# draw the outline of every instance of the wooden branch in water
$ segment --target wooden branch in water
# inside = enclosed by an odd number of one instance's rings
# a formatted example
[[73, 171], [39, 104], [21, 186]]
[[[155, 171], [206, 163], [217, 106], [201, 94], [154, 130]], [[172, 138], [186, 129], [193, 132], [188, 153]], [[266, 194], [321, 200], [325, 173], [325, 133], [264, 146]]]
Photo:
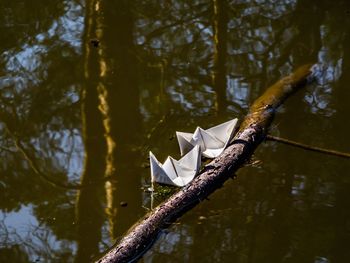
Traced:
[[290, 140], [274, 136], [270, 135], [266, 135], [266, 140], [280, 142], [287, 145], [293, 146], [307, 150], [308, 150], [321, 153], [326, 154], [332, 155], [344, 158], [350, 158], [350, 154], [333, 150], [327, 149], [322, 148], [318, 147], [311, 146], [297, 142]]
[[311, 78], [313, 70], [311, 65], [304, 65], [288, 76], [280, 80], [266, 90], [264, 94], [255, 101], [251, 107], [250, 112], [244, 120], [232, 143], [221, 155], [210, 162], [192, 182], [178, 191], [158, 206], [130, 229], [117, 245], [110, 249], [97, 263], [124, 262], [129, 262], [138, 259], [150, 246], [161, 230], [167, 227], [178, 218], [196, 205], [217, 189], [221, 187], [228, 178], [232, 178], [234, 174], [252, 155], [257, 147], [265, 138], [268, 129], [278, 106], [282, 104], [284, 100], [298, 89], [306, 84]]

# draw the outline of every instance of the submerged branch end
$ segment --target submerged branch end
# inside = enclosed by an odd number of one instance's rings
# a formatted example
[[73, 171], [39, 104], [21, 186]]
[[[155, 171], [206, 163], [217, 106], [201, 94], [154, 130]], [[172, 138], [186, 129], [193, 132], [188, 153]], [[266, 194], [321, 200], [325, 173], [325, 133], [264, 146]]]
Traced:
[[274, 136], [270, 135], [266, 135], [266, 140], [270, 141], [274, 141], [282, 143], [288, 145], [296, 147], [303, 149], [312, 151], [325, 154], [346, 158], [350, 159], [350, 153], [346, 153], [334, 150], [321, 148], [319, 147], [312, 146], [301, 143], [287, 139]]

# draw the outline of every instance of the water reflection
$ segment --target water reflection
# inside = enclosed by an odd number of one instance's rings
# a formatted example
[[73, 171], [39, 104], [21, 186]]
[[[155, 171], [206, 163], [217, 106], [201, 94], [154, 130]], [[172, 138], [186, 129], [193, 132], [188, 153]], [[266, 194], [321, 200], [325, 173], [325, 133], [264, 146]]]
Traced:
[[[112, 244], [146, 211], [142, 206], [150, 207], [150, 195], [139, 188], [147, 188], [150, 181], [147, 165], [147, 150], [151, 149], [158, 157], [179, 156], [174, 130], [193, 130], [196, 126], [209, 127], [236, 116], [243, 117], [253, 100], [271, 83], [304, 62], [320, 62], [324, 69], [314, 85], [295, 95], [279, 112], [272, 133], [318, 146], [348, 151], [350, 145], [347, 138], [350, 127], [347, 121], [349, 111], [347, 83], [350, 58], [346, 48], [349, 44], [350, 7], [348, 1], [262, 1], [198, 0], [189, 2], [175, 1], [152, 1], [58, 0], [48, 3], [17, 0], [0, 4], [0, 32], [3, 37], [0, 47], [0, 131], [0, 230], [0, 261], [44, 261], [85, 262]], [[163, 235], [142, 260], [149, 262], [175, 261], [198, 262], [347, 262], [350, 258], [347, 248], [350, 238], [348, 162], [276, 144], [262, 144], [255, 157], [263, 161], [260, 166], [247, 168], [241, 171], [237, 180], [229, 183], [205, 202], [189, 213]]]

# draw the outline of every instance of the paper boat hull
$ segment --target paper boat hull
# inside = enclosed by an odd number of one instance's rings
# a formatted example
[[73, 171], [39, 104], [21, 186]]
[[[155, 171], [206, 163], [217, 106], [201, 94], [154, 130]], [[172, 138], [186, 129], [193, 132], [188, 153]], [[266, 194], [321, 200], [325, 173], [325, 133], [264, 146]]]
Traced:
[[202, 155], [208, 158], [215, 158], [219, 156], [224, 150], [231, 141], [235, 132], [235, 129], [237, 125], [238, 119], [236, 118], [232, 120], [213, 127], [209, 129], [205, 130], [199, 127], [198, 126], [194, 133], [176, 132], [181, 154], [184, 155], [190, 150], [197, 145], [201, 148]]
[[172, 185], [181, 187], [187, 184], [192, 181], [195, 176], [198, 172], [200, 168], [201, 162], [201, 156], [200, 147], [196, 146], [185, 155], [180, 160], [176, 160], [169, 156], [163, 164], [158, 161], [154, 155], [150, 151], [150, 160], [151, 174], [152, 182], [155, 182], [163, 184]]

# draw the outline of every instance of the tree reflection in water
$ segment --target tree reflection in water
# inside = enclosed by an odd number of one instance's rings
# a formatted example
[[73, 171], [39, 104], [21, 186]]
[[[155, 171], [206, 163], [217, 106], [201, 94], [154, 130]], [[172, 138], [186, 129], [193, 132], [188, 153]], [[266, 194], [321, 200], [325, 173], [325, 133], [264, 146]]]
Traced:
[[[139, 190], [150, 182], [148, 169], [141, 168], [147, 161], [147, 149], [151, 148], [157, 156], [178, 155], [177, 145], [173, 137], [175, 130], [191, 130], [196, 126], [208, 127], [246, 113], [252, 101], [270, 84], [302, 63], [317, 61], [323, 63], [324, 73], [317, 83], [304, 91], [282, 108], [272, 132], [299, 141], [346, 151], [350, 145], [346, 138], [350, 128], [347, 120], [349, 112], [347, 84], [350, 58], [346, 48], [350, 43], [348, 31], [350, 25], [349, 4], [346, 0], [336, 2], [299, 0], [263, 1], [198, 0], [194, 1], [89, 0], [31, 1], [14, 0], [0, 3], [0, 32], [3, 37], [0, 46], [0, 154], [2, 161], [0, 165], [0, 261], [71, 261], [84, 262], [110, 245], [142, 215], [146, 212], [142, 206], [149, 206], [149, 194]], [[210, 202], [205, 202], [182, 218], [179, 224], [170, 228], [144, 257], [147, 262], [207, 261], [266, 262], [316, 262], [323, 260], [346, 263], [350, 257], [345, 245], [349, 243], [349, 181], [345, 176], [350, 167], [343, 161], [269, 143], [260, 147], [256, 155], [264, 163], [257, 167], [248, 167], [240, 172], [239, 179], [213, 195]], [[78, 191], [53, 185], [33, 170], [32, 160], [43, 175], [65, 185], [76, 183], [90, 186]], [[25, 158], [14, 138], [18, 139], [30, 158]], [[127, 207], [119, 206], [122, 201], [128, 203]], [[95, 47], [90, 41], [97, 40]]]

